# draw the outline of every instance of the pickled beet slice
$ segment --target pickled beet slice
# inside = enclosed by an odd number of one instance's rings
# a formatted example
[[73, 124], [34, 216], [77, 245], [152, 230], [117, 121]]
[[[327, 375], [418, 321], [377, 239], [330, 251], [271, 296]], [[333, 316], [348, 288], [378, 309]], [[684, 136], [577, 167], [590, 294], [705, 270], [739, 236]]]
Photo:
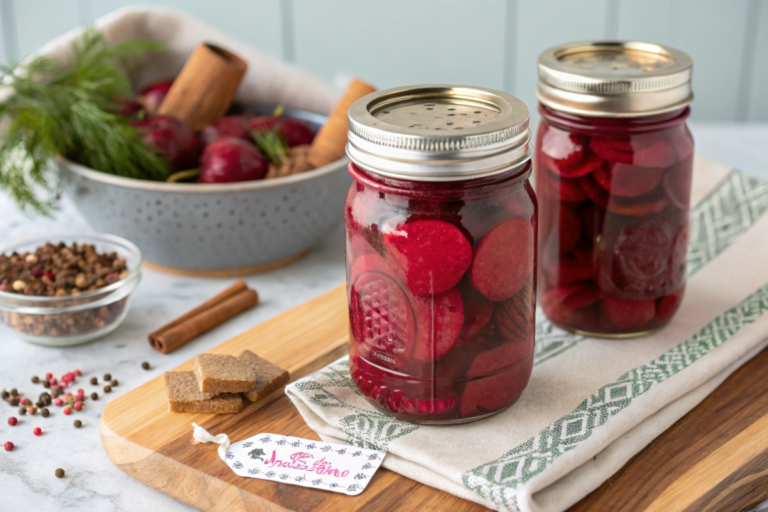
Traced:
[[377, 256], [363, 256], [356, 261], [351, 272], [352, 285], [350, 291], [351, 328], [353, 334], [367, 357], [374, 358], [384, 366], [396, 368], [408, 361], [416, 339], [416, 322], [413, 310], [407, 296], [398, 283], [390, 276], [382, 272], [382, 259]]
[[642, 217], [661, 212], [668, 204], [666, 197], [663, 190], [659, 188], [654, 190], [649, 193], [632, 198], [625, 198], [616, 196], [612, 196], [601, 186], [596, 181], [593, 177], [596, 173], [579, 178], [580, 184], [591, 200], [599, 207], [623, 215], [637, 217]]
[[543, 134], [541, 141], [541, 156], [551, 162], [549, 168], [560, 175], [562, 169], [577, 162], [583, 157], [588, 141], [587, 137], [565, 131], [549, 126]]
[[451, 350], [455, 344], [460, 333], [464, 322], [464, 309], [460, 292], [455, 287], [442, 293], [427, 298], [415, 297], [413, 303], [417, 323], [416, 340], [413, 347], [412, 358], [423, 361], [431, 361], [439, 359]]
[[[508, 343], [496, 349], [479, 354], [471, 364], [470, 371], [474, 374], [468, 376], [485, 375], [504, 367], [508, 361], [519, 360], [519, 364], [506, 371], [471, 381], [466, 386], [462, 394], [460, 405], [460, 414], [464, 417], [497, 411], [510, 405], [521, 395], [529, 380], [533, 364], [532, 347], [524, 343]], [[522, 360], [526, 356], [522, 353], [521, 348], [530, 348], [527, 358]]]
[[590, 305], [600, 300], [603, 295], [602, 290], [593, 282], [585, 282], [573, 285], [555, 288], [544, 294], [541, 300], [541, 305], [545, 310], [554, 309], [579, 309]]
[[593, 203], [600, 207], [605, 209], [608, 206], [609, 194], [605, 189], [598, 184], [592, 175], [587, 175], [579, 178], [579, 183], [583, 191]]
[[534, 234], [532, 225], [525, 219], [521, 217], [512, 217], [499, 223], [488, 231], [479, 242], [474, 252], [474, 259], [470, 272], [470, 279], [477, 290], [492, 301], [500, 301], [512, 297], [517, 291], [521, 289], [532, 269], [533, 258]]
[[638, 166], [653, 168], [653, 167], [662, 168], [667, 167], [674, 164], [678, 159], [677, 155], [672, 147], [666, 139], [667, 131], [651, 133], [636, 136], [633, 138], [634, 156], [632, 163]]
[[464, 324], [459, 339], [460, 343], [473, 339], [481, 332], [492, 318], [494, 311], [494, 307], [493, 303], [475, 289], [468, 280], [462, 280], [459, 286], [462, 296], [464, 311]]
[[647, 324], [654, 318], [656, 310], [655, 300], [624, 300], [611, 295], [607, 295], [601, 299], [601, 307], [604, 314], [609, 321], [615, 326], [621, 329], [633, 330], [640, 329]]
[[626, 197], [636, 197], [651, 191], [658, 185], [661, 180], [665, 170], [661, 168], [655, 168], [639, 167], [622, 163], [612, 163], [595, 171], [593, 175], [596, 181], [606, 190], [614, 195]]
[[590, 280], [596, 278], [597, 272], [592, 262], [582, 263], [572, 255], [564, 255], [553, 267], [557, 277], [556, 281], [558, 285], [564, 286], [573, 284], [581, 281]]
[[580, 239], [576, 245], [571, 252], [576, 260], [579, 264], [587, 266], [587, 265], [592, 266], [594, 265], [593, 256], [593, 248], [592, 244], [588, 241], [584, 239]]
[[581, 236], [582, 226], [582, 222], [580, 216], [573, 209], [566, 206], [561, 206], [559, 213], [559, 222], [557, 227], [557, 231], [559, 235], [559, 253], [564, 254], [573, 249]]
[[641, 300], [657, 298], [670, 293], [679, 287], [685, 278], [687, 245], [687, 221], [685, 212], [674, 218], [653, 217], [620, 226], [604, 233], [604, 244], [599, 254], [598, 284], [605, 292], [627, 299]]
[[533, 339], [534, 325], [534, 310], [532, 292], [532, 278], [529, 278], [525, 286], [511, 298], [496, 305], [495, 314], [497, 320], [497, 324], [502, 334], [508, 339], [514, 342], [523, 342], [529, 339]]
[[633, 149], [631, 141], [627, 139], [596, 137], [592, 137], [590, 143], [590, 149], [599, 157], [604, 160], [629, 164], [633, 164]]
[[666, 170], [663, 183], [666, 194], [672, 204], [678, 208], [687, 211], [690, 205], [690, 200], [692, 180], [692, 165], [693, 167], [692, 157], [689, 157], [672, 166]]
[[533, 349], [533, 338], [531, 337], [523, 343], [511, 342], [505, 343], [496, 348], [479, 353], [472, 361], [467, 372], [467, 377], [472, 378], [481, 377], [493, 374], [509, 368], [526, 358], [532, 355]]
[[684, 295], [685, 287], [683, 287], [678, 290], [657, 300], [656, 314], [659, 319], [666, 319], [671, 317], [678, 309]]
[[579, 179], [563, 178], [558, 177], [546, 169], [544, 169], [537, 174], [537, 190], [540, 190], [542, 195], [556, 201], [561, 201], [575, 203], [584, 201], [589, 198], [580, 185]]
[[401, 225], [385, 233], [383, 237], [385, 248], [396, 264], [399, 273], [412, 293], [417, 295], [441, 293], [455, 286], [472, 263], [472, 248], [464, 234], [455, 226], [446, 222], [435, 220], [420, 220]]

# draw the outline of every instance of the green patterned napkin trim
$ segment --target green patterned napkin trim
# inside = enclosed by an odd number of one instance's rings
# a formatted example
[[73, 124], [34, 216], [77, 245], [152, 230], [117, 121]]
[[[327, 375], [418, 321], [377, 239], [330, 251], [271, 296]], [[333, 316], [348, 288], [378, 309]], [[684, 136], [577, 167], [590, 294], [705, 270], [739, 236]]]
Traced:
[[347, 409], [350, 413], [342, 418], [335, 426], [344, 432], [347, 442], [358, 447], [377, 450], [386, 450], [391, 442], [418, 429], [417, 425], [406, 423], [374, 410], [356, 407], [340, 399], [327, 388], [336, 387], [346, 388], [360, 395], [350, 376], [349, 362], [347, 357], [294, 384], [295, 391], [302, 393], [307, 402], [321, 408], [328, 408], [335, 407]]
[[555, 421], [533, 437], [495, 461], [479, 466], [463, 475], [463, 484], [485, 499], [493, 502], [499, 509], [517, 511], [516, 488], [547, 469], [558, 458], [587, 440], [612, 417], [617, 415], [648, 391], [686, 368], [721, 345], [743, 327], [752, 323], [768, 311], [768, 284], [759, 289], [742, 302], [716, 318], [691, 337], [650, 362], [634, 369], [621, 376], [614, 382], [603, 386], [594, 394], [585, 400], [571, 413]]
[[[742, 234], [754, 225], [768, 208], [768, 184], [756, 178], [746, 176], [734, 169], [712, 193], [697, 204], [691, 211], [689, 243], [687, 257], [688, 263], [687, 272], [688, 278], [724, 251]], [[535, 366], [561, 354], [584, 340], [585, 336], [568, 332], [553, 325], [538, 309], [537, 313], [535, 354], [534, 358]]]

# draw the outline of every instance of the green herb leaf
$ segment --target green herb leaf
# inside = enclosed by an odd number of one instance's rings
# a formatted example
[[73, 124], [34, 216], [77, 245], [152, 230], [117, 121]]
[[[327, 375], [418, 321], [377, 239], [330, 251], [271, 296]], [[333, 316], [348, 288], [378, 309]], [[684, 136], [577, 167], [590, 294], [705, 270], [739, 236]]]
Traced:
[[286, 149], [287, 151], [287, 145], [278, 129], [274, 129], [266, 132], [252, 131], [253, 138], [260, 150], [275, 164], [281, 164], [287, 160]]
[[85, 30], [80, 40], [72, 43], [72, 55], [65, 64], [46, 56], [38, 57], [24, 64], [1, 68], [3, 84], [10, 89], [10, 94], [0, 105], [0, 125], [4, 130], [0, 152], [0, 187], [8, 192], [21, 209], [47, 215], [53, 207], [58, 182], [53, 158], [60, 155], [99, 171], [137, 179], [164, 180], [171, 172], [170, 164], [159, 156], [153, 148], [141, 139], [138, 131], [129, 125], [131, 120], [116, 113], [119, 109], [118, 100], [132, 96], [127, 73], [137, 60], [148, 52], [162, 50], [165, 45], [141, 39], [134, 39], [111, 45], [107, 44], [102, 34], [93, 28]]

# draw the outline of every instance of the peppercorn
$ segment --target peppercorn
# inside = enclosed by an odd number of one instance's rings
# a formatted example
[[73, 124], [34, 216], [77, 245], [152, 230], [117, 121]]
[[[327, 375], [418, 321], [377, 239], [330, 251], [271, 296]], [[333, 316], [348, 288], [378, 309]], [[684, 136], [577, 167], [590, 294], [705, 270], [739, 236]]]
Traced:
[[72, 411], [70, 407], [65, 407], [62, 412], [63, 412], [64, 415], [70, 415]]
[[30, 415], [34, 415], [36, 413], [36, 409], [37, 408], [29, 406], [31, 407], [27, 407], [27, 411]]
[[18, 390], [16, 388], [12, 388], [10, 392], [11, 396], [18, 396]]
[[98, 393], [94, 392], [90, 395], [90, 396], [92, 400], [98, 400], [99, 396], [98, 397]]
[[82, 374], [82, 372], [78, 369], [73, 372], [75, 376], [81, 376]]
[[96, 377], [92, 377], [90, 380], [90, 383], [93, 385], [98, 385], [98, 379]]
[[43, 380], [42, 383], [44, 388], [50, 388], [51, 386], [50, 381], [46, 379], [47, 380]]
[[81, 410], [83, 406], [83, 402], [81, 401], [76, 401], [73, 406], [76, 411], [80, 411]]
[[6, 442], [4, 445], [4, 449], [9, 452], [13, 450], [14, 448], [14, 444], [11, 442]]
[[42, 408], [45, 404], [40, 400], [38, 400], [35, 404], [36, 407], [38, 408]]
[[59, 468], [55, 470], [55, 476], [58, 478], [62, 478], [65, 476], [65, 472], [63, 469]]
[[80, 428], [82, 426], [82, 422], [79, 420], [75, 420], [73, 424], [75, 428]]
[[118, 381], [116, 379], [111, 381], [111, 386], [114, 387], [118, 386]]
[[40, 382], [40, 380], [38, 376], [33, 376], [31, 380], [32, 382], [32, 383], [36, 384]]
[[19, 408], [19, 415], [26, 415], [27, 411], [26, 407], [23, 406]]
[[41, 411], [41, 415], [46, 418], [49, 417], [50, 413], [50, 412], [47, 408], [43, 408]]
[[103, 389], [105, 393], [110, 393], [112, 390], [111, 386], [107, 385], [106, 387], [105, 385]]
[[106, 381], [111, 381], [112, 379], [111, 374], [107, 373], [105, 375], [104, 373], [103, 380]]
[[145, 370], [149, 370], [150, 368], [150, 366], [148, 362], [142, 362], [141, 367]]
[[15, 426], [18, 422], [17, 418], [13, 417], [9, 417], [11, 418], [8, 418], [8, 425], [13, 426]]
[[53, 378], [53, 374], [51, 373], [46, 373], [45, 377], [48, 381], [49, 380]]
[[40, 436], [42, 433], [42, 429], [39, 427], [37, 427], [33, 429], [33, 434], [36, 436]]
[[33, 404], [31, 400], [32, 399], [26, 398], [25, 397], [22, 401], [23, 404], [28, 406], [32, 406]]
[[16, 397], [12, 397], [10, 400], [10, 405], [15, 407], [19, 405], [19, 399]]

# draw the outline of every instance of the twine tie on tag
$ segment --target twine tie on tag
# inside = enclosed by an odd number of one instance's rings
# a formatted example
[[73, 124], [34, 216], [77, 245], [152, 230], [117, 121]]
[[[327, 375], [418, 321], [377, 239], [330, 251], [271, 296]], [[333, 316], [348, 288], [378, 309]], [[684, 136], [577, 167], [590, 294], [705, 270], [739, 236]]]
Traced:
[[194, 423], [193, 424], [194, 429], [193, 434], [193, 438], [200, 443], [214, 443], [219, 445], [218, 449], [218, 453], [221, 459], [224, 460], [230, 446], [230, 441], [227, 435], [223, 433], [213, 436], [208, 431]]

